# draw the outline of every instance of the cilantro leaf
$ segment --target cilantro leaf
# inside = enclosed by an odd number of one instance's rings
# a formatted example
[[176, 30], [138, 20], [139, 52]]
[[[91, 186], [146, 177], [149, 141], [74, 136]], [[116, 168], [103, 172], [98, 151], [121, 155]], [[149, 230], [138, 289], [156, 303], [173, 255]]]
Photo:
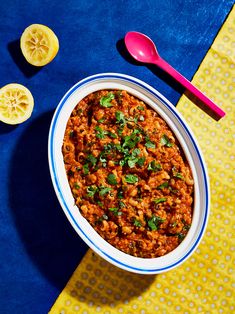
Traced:
[[124, 193], [122, 189], [123, 188], [119, 188], [117, 192], [117, 196], [119, 199], [123, 199], [124, 197], [123, 193], [124, 195]]
[[150, 170], [155, 172], [158, 171], [162, 169], [161, 165], [155, 162], [157, 161], [153, 160], [148, 164], [147, 170]]
[[96, 186], [88, 186], [87, 189], [88, 194], [86, 195], [89, 197], [94, 197], [94, 196], [98, 189]]
[[183, 179], [183, 177], [182, 173], [178, 172], [177, 171], [175, 167], [173, 167], [172, 170], [173, 176], [180, 179]]
[[137, 162], [138, 162], [138, 158], [131, 158], [127, 160], [128, 165], [130, 168], [134, 168]]
[[108, 137], [109, 136], [112, 138], [117, 138], [117, 135], [115, 133], [108, 131], [107, 135], [108, 133]]
[[180, 242], [182, 242], [184, 240], [185, 236], [185, 234], [180, 233], [177, 235]]
[[100, 101], [100, 105], [104, 107], [109, 108], [113, 106], [110, 102], [111, 102], [111, 99], [112, 101], [115, 97], [113, 93], [108, 93], [107, 96], [105, 96], [101, 97]]
[[101, 207], [103, 207], [103, 203], [101, 201], [97, 201], [97, 204]]
[[166, 198], [159, 198], [152, 201], [156, 204], [158, 204], [164, 202], [168, 199]]
[[113, 212], [117, 212], [118, 210], [118, 208], [116, 207], [112, 207], [114, 208], [109, 208], [109, 210]]
[[163, 146], [172, 147], [173, 145], [174, 144], [170, 142], [170, 140], [167, 135], [164, 134], [161, 138], [160, 142]]
[[119, 207], [122, 208], [126, 206], [124, 202], [120, 201], [119, 202]]
[[108, 133], [108, 131], [102, 129], [101, 127], [97, 126], [95, 128], [96, 132], [97, 130], [96, 136], [97, 138], [104, 139], [105, 137]]
[[119, 123], [123, 125], [125, 125], [126, 122], [124, 113], [120, 111], [116, 111], [115, 114], [115, 118], [116, 116], [117, 123]]
[[134, 157], [138, 156], [141, 152], [139, 148], [135, 148], [132, 152], [131, 156], [132, 154], [132, 157]]
[[163, 183], [156, 188], [159, 190], [161, 190], [168, 187], [169, 185], [169, 183], [167, 181]]
[[83, 171], [84, 175], [88, 175], [89, 173], [89, 164], [87, 163], [83, 165]]
[[108, 183], [112, 185], [117, 185], [117, 180], [116, 176], [112, 173], [110, 173], [109, 175], [108, 173], [107, 179]]
[[134, 184], [138, 182], [138, 176], [136, 175], [129, 174], [125, 176], [125, 181], [130, 184]]
[[108, 187], [102, 186], [98, 189], [100, 189], [99, 194], [101, 196], [103, 196], [108, 193], [108, 192], [112, 190], [113, 189]]
[[123, 212], [119, 211], [120, 210], [116, 207], [112, 208], [109, 208], [110, 211], [113, 212], [114, 215], [119, 216], [123, 214], [121, 213]]
[[146, 159], [145, 157], [141, 157], [139, 158], [138, 159], [137, 163], [141, 168], [144, 164]]
[[144, 110], [144, 107], [142, 106], [137, 106], [137, 109], [140, 110]]
[[149, 148], [155, 148], [156, 147], [155, 143], [154, 143], [149, 140], [147, 140], [145, 144], [146, 147]]
[[101, 163], [106, 163], [107, 161], [104, 155], [101, 153], [99, 159]]
[[76, 189], [80, 189], [80, 185], [76, 182], [75, 184], [74, 182], [74, 188]]
[[158, 230], [159, 225], [164, 222], [164, 218], [163, 220], [161, 217], [153, 215], [151, 219], [147, 221], [148, 225], [152, 232], [153, 231]]
[[136, 129], [131, 133], [133, 134], [129, 135], [123, 137], [124, 141], [123, 145], [122, 146], [123, 148], [128, 147], [130, 149], [135, 147], [136, 145], [141, 139], [137, 134], [138, 134], [141, 132], [137, 129]]
[[86, 160], [92, 164], [92, 166], [95, 166], [97, 162], [97, 158], [95, 157], [91, 154], [89, 154], [86, 159]]
[[135, 219], [133, 223], [135, 225], [133, 226], [140, 227], [142, 226], [141, 222], [136, 219]]

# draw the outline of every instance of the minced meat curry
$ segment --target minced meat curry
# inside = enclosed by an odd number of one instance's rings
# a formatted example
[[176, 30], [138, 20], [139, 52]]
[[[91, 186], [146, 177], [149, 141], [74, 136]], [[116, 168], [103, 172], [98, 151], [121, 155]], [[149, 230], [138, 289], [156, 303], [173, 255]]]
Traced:
[[89, 95], [79, 102], [72, 112], [67, 124], [62, 149], [67, 176], [75, 202], [81, 213], [98, 233], [113, 246], [126, 253], [135, 256], [145, 258], [153, 258], [165, 255], [177, 247], [185, 237], [191, 225], [193, 209], [193, 197], [194, 183], [189, 165], [177, 139], [164, 120], [151, 108], [142, 101], [125, 91], [121, 90], [100, 90]]

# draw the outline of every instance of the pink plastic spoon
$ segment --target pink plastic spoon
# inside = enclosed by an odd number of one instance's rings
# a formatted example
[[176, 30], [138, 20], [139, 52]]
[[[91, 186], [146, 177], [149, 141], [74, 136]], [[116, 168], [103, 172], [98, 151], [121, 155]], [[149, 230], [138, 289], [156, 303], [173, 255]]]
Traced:
[[216, 114], [217, 117], [222, 118], [226, 113], [221, 109], [206, 96], [199, 90], [189, 81], [183, 76], [178, 72], [163, 59], [162, 59], [158, 53], [155, 45], [151, 39], [145, 35], [141, 33], [137, 32], [128, 32], [125, 37], [125, 44], [130, 54], [139, 62], [155, 64], [156, 65], [166, 72], [189, 91], [209, 108], [210, 108], [212, 112]]

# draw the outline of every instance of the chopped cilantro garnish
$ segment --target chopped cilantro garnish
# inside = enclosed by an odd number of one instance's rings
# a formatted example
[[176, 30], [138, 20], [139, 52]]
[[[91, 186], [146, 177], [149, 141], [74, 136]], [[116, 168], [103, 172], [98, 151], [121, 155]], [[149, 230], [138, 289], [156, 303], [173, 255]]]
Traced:
[[158, 171], [162, 169], [161, 165], [155, 162], [157, 161], [153, 160], [148, 164], [147, 170], [150, 170], [155, 172]]
[[137, 129], [135, 129], [132, 133], [131, 135], [124, 136], [123, 139], [124, 139], [123, 148], [128, 147], [130, 149], [135, 147], [136, 145], [141, 139], [137, 134], [138, 134], [141, 132]]
[[76, 182], [75, 184], [74, 182], [74, 188], [76, 189], [80, 189], [80, 185]]
[[156, 147], [155, 144], [148, 139], [147, 138], [145, 145], [147, 148], [155, 148]]
[[117, 135], [115, 133], [108, 131], [107, 135], [108, 133], [108, 137], [109, 136], [112, 138], [117, 138]]
[[83, 171], [84, 175], [88, 175], [89, 173], [89, 164], [87, 163], [83, 165]]
[[120, 201], [119, 202], [119, 207], [122, 208], [126, 206], [124, 202]]
[[137, 109], [140, 110], [144, 110], [144, 107], [142, 106], [137, 106]]
[[160, 218], [162, 217], [156, 216], [153, 215], [151, 219], [147, 221], [148, 223], [149, 228], [153, 231], [158, 230], [159, 225], [164, 222], [164, 219]]
[[103, 123], [105, 120], [105, 118], [102, 118], [96, 121], [99, 123]]
[[183, 177], [182, 173], [178, 172], [177, 171], [175, 167], [173, 167], [172, 170], [173, 176], [180, 179], [183, 179]]
[[169, 183], [167, 181], [163, 183], [156, 188], [159, 190], [161, 190], [168, 187], [169, 185]]
[[107, 161], [103, 154], [100, 154], [100, 155], [99, 159], [101, 163], [106, 163]]
[[100, 189], [99, 194], [101, 196], [103, 196], [112, 190], [113, 189], [108, 187], [102, 186], [98, 188]]
[[[123, 149], [121, 150], [125, 157], [121, 160], [119, 162], [120, 165], [123, 166], [126, 164], [131, 168], [135, 167], [136, 163], [138, 163], [141, 158], [137, 157], [140, 153], [141, 152], [139, 148], [135, 148], [130, 154], [128, 149]], [[140, 164], [143, 162], [141, 159]]]
[[95, 128], [96, 132], [97, 130], [96, 136], [97, 138], [104, 139], [105, 137], [108, 133], [108, 131], [102, 129], [101, 127], [97, 126]]
[[173, 145], [174, 144], [170, 142], [170, 140], [167, 135], [164, 134], [161, 138], [160, 142], [163, 146], [172, 147]]
[[90, 197], [94, 197], [94, 196], [98, 189], [96, 186], [88, 186], [87, 189], [87, 193], [88, 191], [87, 196]]
[[129, 159], [127, 162], [129, 167], [131, 168], [135, 167], [136, 162], [137, 164], [138, 158], [133, 158], [135, 159]]
[[152, 201], [156, 204], [158, 204], [164, 202], [168, 199], [166, 198], [159, 198]]
[[100, 105], [104, 107], [109, 108], [113, 106], [111, 103], [111, 99], [112, 101], [115, 97], [113, 93], [108, 93], [107, 96], [105, 96], [101, 97], [100, 101]]
[[182, 242], [185, 237], [185, 235], [181, 233], [180, 233], [178, 234], [177, 234], [179, 241]]
[[133, 226], [140, 227], [142, 226], [141, 222], [135, 219], [133, 223], [135, 225]]
[[169, 190], [174, 194], [179, 194], [179, 190], [175, 189], [174, 189], [170, 186], [169, 185]]
[[117, 212], [118, 210], [118, 208], [116, 207], [112, 207], [114, 208], [109, 208], [109, 210], [113, 212]]
[[116, 176], [112, 173], [110, 173], [109, 175], [108, 173], [107, 179], [108, 183], [112, 185], [117, 185], [117, 180]]
[[103, 207], [103, 203], [101, 201], [97, 201], [97, 204], [101, 207]]
[[123, 131], [124, 127], [121, 127], [117, 129], [117, 132], [119, 136], [121, 136]]
[[95, 157], [91, 154], [89, 154], [86, 159], [86, 160], [92, 164], [94, 166], [95, 166], [97, 162], [97, 158]]
[[139, 158], [138, 159], [137, 163], [141, 168], [144, 164], [146, 159], [145, 157], [141, 157]]
[[109, 208], [110, 211], [113, 212], [114, 215], [118, 216], [122, 215], [122, 212], [118, 210], [120, 209], [116, 207], [112, 208]]
[[115, 118], [116, 116], [117, 123], [119, 123], [123, 125], [125, 125], [126, 122], [124, 113], [120, 111], [116, 111], [115, 114]]
[[138, 176], [136, 175], [129, 174], [125, 176], [125, 181], [130, 184], [134, 184], [138, 182]]
[[183, 175], [180, 173], [176, 173], [175, 172], [174, 177], [181, 179], [183, 179]]
[[134, 117], [129, 117], [125, 119], [129, 122], [134, 122], [136, 125], [138, 121], [138, 117], [136, 116], [137, 117], [132, 118]]
[[185, 224], [183, 228], [185, 230], [189, 230], [191, 226], [190, 224]]
[[123, 193], [124, 195], [124, 193], [122, 189], [123, 188], [119, 188], [117, 193], [117, 197], [120, 199], [123, 199], [124, 197]]
[[123, 159], [119, 161], [119, 165], [122, 166], [126, 165], [125, 164], [125, 160]]

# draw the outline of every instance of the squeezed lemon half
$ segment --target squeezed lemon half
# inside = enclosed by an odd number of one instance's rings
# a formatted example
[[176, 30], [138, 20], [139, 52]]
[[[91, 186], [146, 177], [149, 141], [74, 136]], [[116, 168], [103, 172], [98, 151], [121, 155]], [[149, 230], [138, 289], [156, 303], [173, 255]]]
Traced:
[[0, 121], [4, 122], [8, 124], [17, 124], [21, 123], [25, 121], [30, 117], [33, 110], [34, 105], [34, 101], [33, 97], [31, 93], [27, 88], [20, 84], [8, 84], [0, 89]]
[[52, 61], [57, 54], [59, 47], [59, 42], [57, 37], [53, 31], [45, 25], [37, 24], [32, 24], [24, 30], [20, 40], [20, 44], [22, 52], [26, 60], [31, 64], [35, 66], [43, 66], [47, 64]]

